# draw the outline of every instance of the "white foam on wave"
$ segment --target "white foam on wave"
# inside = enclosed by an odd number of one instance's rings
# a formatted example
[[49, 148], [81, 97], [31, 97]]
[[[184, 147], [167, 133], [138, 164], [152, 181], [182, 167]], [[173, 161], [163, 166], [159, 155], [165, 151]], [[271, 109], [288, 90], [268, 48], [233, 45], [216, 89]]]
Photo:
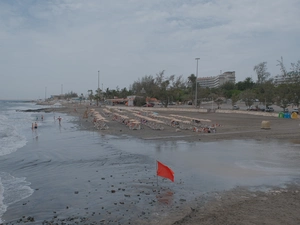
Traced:
[[1, 216], [3, 215], [7, 208], [7, 207], [8, 206], [4, 205], [3, 200], [3, 194], [4, 190], [3, 186], [1, 182], [1, 176], [0, 179], [0, 223], [3, 223], [2, 219], [1, 221]]
[[32, 195], [34, 191], [33, 189], [28, 186], [32, 183], [26, 181], [26, 177], [18, 178], [14, 177], [9, 174], [10, 173], [0, 172], [0, 223], [3, 222], [1, 219], [8, 206], [24, 199]]
[[10, 124], [8, 119], [4, 116], [0, 114], [0, 156], [6, 155], [16, 151], [18, 149], [26, 145], [27, 142], [25, 137], [18, 134], [18, 133], [15, 127]]
[[0, 139], [0, 156], [6, 155], [16, 151], [18, 149], [26, 145], [26, 141], [27, 142], [25, 138], [20, 136], [13, 136], [9, 137], [5, 137]]
[[[0, 156], [7, 155], [16, 151], [26, 145], [27, 141], [26, 137], [27, 133], [27, 130], [31, 129], [31, 124], [33, 119], [30, 113], [17, 112], [16, 109], [17, 107], [22, 108], [27, 107], [28, 104], [24, 105], [24, 103], [9, 103], [4, 103], [0, 101]], [[30, 183], [26, 181], [26, 177], [19, 178], [13, 177], [8, 173], [4, 172], [0, 172], [0, 224], [3, 223], [1, 218], [6, 211], [8, 206], [12, 204], [30, 196], [34, 191], [29, 187]]]

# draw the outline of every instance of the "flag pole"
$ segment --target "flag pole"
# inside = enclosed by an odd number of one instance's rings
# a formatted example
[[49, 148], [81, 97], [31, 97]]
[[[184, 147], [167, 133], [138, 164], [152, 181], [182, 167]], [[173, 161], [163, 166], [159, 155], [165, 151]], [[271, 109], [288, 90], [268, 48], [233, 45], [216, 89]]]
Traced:
[[156, 159], [156, 169], [157, 181], [157, 187], [158, 185], [158, 176], [157, 171], [158, 167], [157, 164], [158, 164]]

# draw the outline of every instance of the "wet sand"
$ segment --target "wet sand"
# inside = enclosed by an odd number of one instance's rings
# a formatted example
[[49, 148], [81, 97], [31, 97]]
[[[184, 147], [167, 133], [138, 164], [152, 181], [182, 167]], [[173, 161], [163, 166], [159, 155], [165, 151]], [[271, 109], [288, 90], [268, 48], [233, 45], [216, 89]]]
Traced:
[[[103, 212], [90, 211], [88, 204], [81, 210], [87, 214], [82, 213], [77, 217], [69, 213], [68, 203], [64, 202], [66, 214], [61, 217], [54, 212], [51, 220], [45, 220], [44, 224], [141, 224], [276, 224], [299, 224], [300, 218], [298, 213], [300, 196], [299, 180], [295, 179], [294, 182], [280, 187], [271, 187], [265, 191], [251, 190], [247, 187], [238, 187], [229, 191], [217, 191], [208, 195], [197, 195], [190, 199], [178, 197], [174, 199], [174, 194], [166, 185], [155, 187], [155, 176], [148, 181], [142, 179], [142, 174], [137, 173], [137, 179], [132, 180], [132, 177], [115, 177], [115, 171], [119, 170], [123, 161], [136, 161], [136, 165], [140, 165], [138, 169], [142, 171], [143, 167], [140, 162], [144, 159], [145, 166], [149, 163], [145, 157], [132, 158], [131, 154], [125, 154], [121, 156], [109, 158], [112, 174], [100, 181], [107, 192], [98, 202], [92, 204], [103, 204]], [[82, 105], [69, 105], [65, 108], [54, 109], [54, 111], [66, 113], [79, 118], [77, 122], [82, 130], [95, 131], [107, 136], [112, 135], [126, 139], [133, 137], [144, 140], [176, 141], [181, 140], [187, 142], [212, 142], [228, 140], [248, 140], [289, 142], [299, 144], [300, 136], [299, 120], [283, 119], [271, 114], [266, 116], [231, 112], [209, 113], [197, 111], [173, 109], [163, 110], [159, 108], [145, 109], [143, 110], [152, 110], [163, 116], [169, 117], [174, 114], [203, 120], [206, 125], [218, 124], [216, 133], [208, 133], [196, 132], [165, 125], [163, 130], [155, 130], [143, 125], [141, 130], [131, 130], [122, 123], [112, 120], [112, 115], [103, 112], [104, 107], [94, 107], [102, 116], [106, 117], [108, 129], [98, 131], [93, 124], [93, 117], [89, 114], [88, 118], [83, 118], [85, 110], [92, 108]], [[97, 172], [95, 167], [95, 175], [88, 174], [89, 179], [85, 185], [87, 189], [79, 191], [75, 190], [70, 194], [81, 197], [75, 201], [87, 201], [97, 195], [90, 193], [99, 191], [93, 182], [97, 181]], [[109, 204], [128, 207], [128, 214], [125, 209], [118, 217], [112, 216], [114, 208]], [[132, 114], [120, 106], [121, 112], [117, 107], [107, 108], [112, 112], [119, 112], [131, 118]], [[33, 223], [32, 218], [28, 218], [28, 213], [26, 217], [7, 224]], [[269, 121], [272, 129], [261, 129], [261, 121]], [[144, 185], [145, 187], [136, 189], [124, 184], [132, 181], [134, 185], [139, 186]], [[163, 204], [154, 210], [156, 203], [152, 201], [153, 197]], [[168, 206], [168, 201], [177, 201], [173, 209]], [[148, 203], [149, 207], [145, 207], [146, 203], [140, 204], [141, 198]], [[81, 171], [84, 177], [86, 167], [82, 166]], [[294, 156], [298, 158], [300, 164], [299, 153]], [[143, 170], [152, 170], [146, 166]], [[133, 194], [129, 195], [137, 190], [141, 192]], [[155, 215], [160, 218], [156, 222]], [[154, 214], [160, 211], [159, 215]], [[86, 172], [90, 172], [90, 167]]]

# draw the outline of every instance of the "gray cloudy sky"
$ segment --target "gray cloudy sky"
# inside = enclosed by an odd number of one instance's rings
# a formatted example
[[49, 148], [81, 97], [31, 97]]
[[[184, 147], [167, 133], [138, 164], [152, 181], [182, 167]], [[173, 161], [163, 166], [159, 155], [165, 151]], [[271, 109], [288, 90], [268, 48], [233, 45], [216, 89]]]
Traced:
[[196, 71], [196, 57], [200, 57], [198, 77], [216, 76], [221, 72], [236, 70], [237, 81], [241, 81], [248, 77], [256, 78], [253, 67], [260, 62], [267, 61], [268, 70], [273, 76], [280, 73], [277, 61], [282, 56], [288, 69], [290, 64], [300, 59], [300, 0], [158, 0], [12, 0], [0, 0], [0, 99], [31, 99], [44, 98], [47, 89], [47, 97], [53, 94], [60, 94], [62, 85], [64, 93], [71, 91], [86, 94], [89, 89], [97, 90], [98, 84], [98, 70], [100, 70], [100, 87], [113, 89], [127, 87], [139, 78], [149, 74], [154, 76], [160, 71], [165, 70], [166, 75], [181, 75], [185, 78]]

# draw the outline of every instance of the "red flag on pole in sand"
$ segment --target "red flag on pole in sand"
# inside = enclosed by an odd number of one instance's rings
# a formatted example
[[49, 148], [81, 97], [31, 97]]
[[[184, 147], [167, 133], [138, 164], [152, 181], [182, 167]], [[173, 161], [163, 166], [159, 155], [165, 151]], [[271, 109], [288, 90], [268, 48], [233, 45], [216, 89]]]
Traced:
[[174, 172], [167, 166], [158, 161], [157, 162], [157, 176], [159, 176], [170, 179], [173, 183], [174, 181]]

